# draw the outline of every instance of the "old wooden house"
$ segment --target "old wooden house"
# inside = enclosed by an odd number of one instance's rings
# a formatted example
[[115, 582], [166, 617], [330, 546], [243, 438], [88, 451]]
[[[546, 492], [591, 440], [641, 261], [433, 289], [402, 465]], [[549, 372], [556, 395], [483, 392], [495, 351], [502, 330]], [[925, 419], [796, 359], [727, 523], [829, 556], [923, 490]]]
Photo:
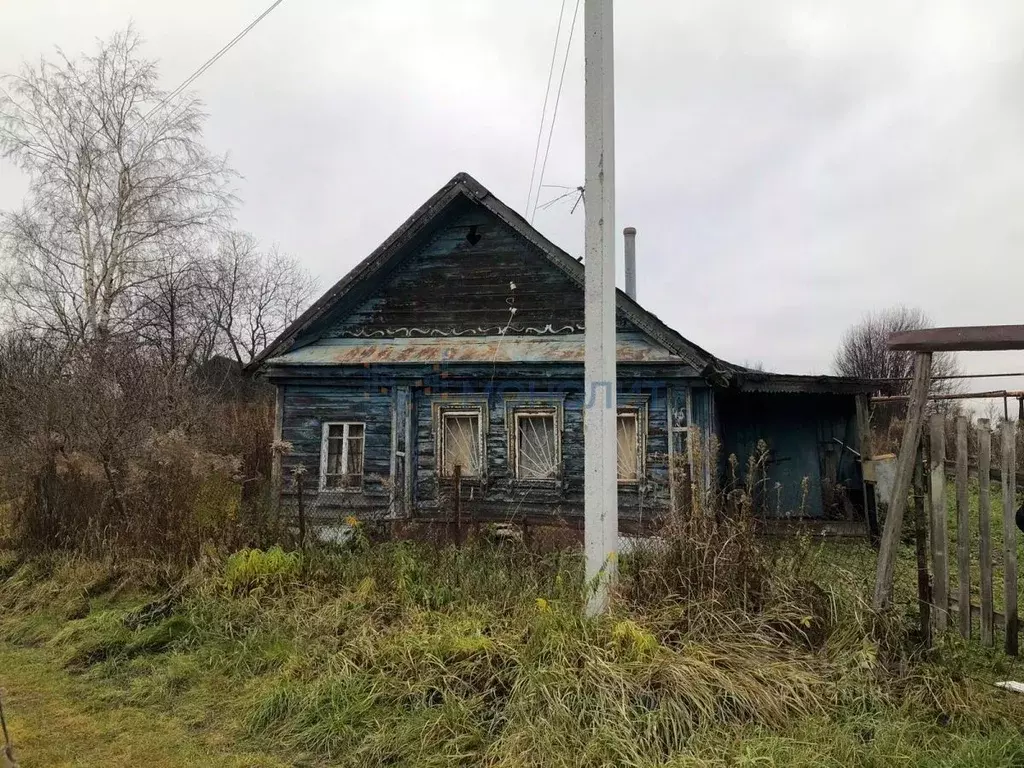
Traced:
[[[262, 353], [253, 366], [277, 386], [277, 437], [287, 448], [279, 460], [284, 494], [294, 494], [294, 469], [304, 467], [304, 496], [319, 514], [433, 518], [450, 514], [456, 471], [462, 513], [481, 519], [581, 520], [583, 493], [583, 375], [584, 264], [556, 246], [470, 176], [461, 172], [445, 185], [361, 263], [331, 288]], [[623, 529], [642, 527], [664, 513], [673, 499], [668, 467], [684, 463], [695, 475], [731, 474], [727, 456], [737, 455], [741, 475], [760, 440], [765, 442], [764, 476], [758, 480], [764, 513], [821, 516], [830, 512], [838, 490], [845, 502], [837, 508], [849, 515], [861, 492], [857, 414], [871, 383], [828, 377], [788, 376], [758, 372], [724, 362], [679, 334], [624, 293], [617, 292], [619, 503]], [[720, 445], [717, 461], [708, 447]]]

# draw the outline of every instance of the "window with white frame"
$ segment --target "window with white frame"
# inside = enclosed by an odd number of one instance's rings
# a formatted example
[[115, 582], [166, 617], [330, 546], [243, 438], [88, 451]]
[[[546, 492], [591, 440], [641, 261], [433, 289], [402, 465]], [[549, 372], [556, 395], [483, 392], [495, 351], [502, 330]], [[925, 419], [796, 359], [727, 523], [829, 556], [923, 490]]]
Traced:
[[439, 465], [442, 477], [453, 477], [457, 465], [462, 477], [479, 477], [482, 472], [483, 463], [482, 450], [482, 416], [480, 408], [462, 409], [454, 408], [440, 411], [440, 454]]
[[561, 465], [559, 423], [556, 408], [523, 408], [514, 410], [515, 475], [517, 479], [533, 481], [554, 481], [559, 477]]
[[365, 424], [360, 422], [332, 422], [323, 424], [321, 452], [320, 490], [338, 490], [357, 491], [362, 488], [365, 447]]

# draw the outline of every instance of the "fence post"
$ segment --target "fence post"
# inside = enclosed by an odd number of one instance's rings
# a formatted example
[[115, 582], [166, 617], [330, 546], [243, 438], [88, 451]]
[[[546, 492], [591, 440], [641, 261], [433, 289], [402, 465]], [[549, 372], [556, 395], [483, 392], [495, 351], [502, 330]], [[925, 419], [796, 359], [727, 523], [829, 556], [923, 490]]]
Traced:
[[866, 395], [857, 395], [855, 399], [856, 417], [862, 476], [862, 489], [865, 519], [871, 545], [876, 548], [879, 546], [880, 534], [878, 527], [876, 486], [876, 478], [872, 461], [873, 450], [868, 400]]
[[948, 550], [948, 515], [946, 499], [945, 450], [945, 419], [943, 414], [933, 414], [930, 419], [930, 490], [931, 536], [933, 572], [933, 604], [935, 608], [935, 628], [938, 634], [944, 633], [948, 626], [949, 597]]
[[979, 448], [978, 467], [979, 499], [979, 540], [981, 620], [980, 624], [981, 642], [983, 646], [991, 647], [994, 641], [993, 573], [992, 568], [991, 533], [991, 502], [990, 497], [991, 475], [991, 438], [990, 423], [988, 419], [979, 419], [977, 428]]
[[454, 499], [456, 526], [457, 543], [461, 545], [463, 541], [462, 528], [461, 493], [461, 478], [462, 468], [460, 464], [455, 464], [453, 469], [454, 489]]
[[927, 524], [924, 501], [923, 450], [920, 445], [917, 450], [913, 473], [912, 498], [912, 508], [915, 539], [919, 616], [922, 645], [927, 648], [931, 648], [931, 605], [932, 599], [928, 565], [928, 547]]
[[295, 470], [294, 476], [296, 485], [299, 537], [299, 546], [302, 550], [305, 545], [305, 513], [303, 492], [305, 468], [300, 465]]
[[971, 631], [970, 550], [968, 448], [968, 419], [964, 414], [956, 419], [956, 486], [958, 586], [959, 624], [961, 636], [966, 639], [970, 639]]
[[894, 571], [902, 524], [912, 477], [914, 459], [920, 439], [924, 413], [931, 377], [931, 354], [927, 352], [916, 353], [904, 432], [896, 465], [891, 502], [884, 526], [878, 559], [873, 605], [876, 610], [884, 609], [891, 603]]
[[1007, 654], [1016, 655], [1018, 651], [1018, 610], [1017, 579], [1017, 532], [1015, 520], [1016, 481], [1015, 438], [1015, 425], [1008, 420], [1004, 420], [1002, 427], [1002, 471], [1004, 558], [1004, 603], [1005, 625], [1005, 649]]

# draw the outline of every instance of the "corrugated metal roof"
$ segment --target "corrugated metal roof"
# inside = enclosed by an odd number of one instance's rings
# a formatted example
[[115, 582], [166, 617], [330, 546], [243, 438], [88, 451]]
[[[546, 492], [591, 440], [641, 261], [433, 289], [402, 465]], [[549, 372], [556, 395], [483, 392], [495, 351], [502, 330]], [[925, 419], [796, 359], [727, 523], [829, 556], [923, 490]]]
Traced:
[[[267, 360], [267, 364], [273, 366], [306, 365], [348, 365], [406, 363], [487, 363], [554, 362], [582, 363], [584, 358], [584, 337], [580, 334], [555, 337], [504, 337], [500, 336], [380, 339], [333, 339], [307, 346]], [[617, 361], [624, 363], [682, 363], [682, 358], [639, 336], [620, 336], [617, 341]]]
[[885, 390], [885, 385], [875, 380], [858, 378], [818, 375], [794, 375], [752, 371], [737, 372], [736, 379], [740, 391], [749, 392], [782, 393], [870, 394]]

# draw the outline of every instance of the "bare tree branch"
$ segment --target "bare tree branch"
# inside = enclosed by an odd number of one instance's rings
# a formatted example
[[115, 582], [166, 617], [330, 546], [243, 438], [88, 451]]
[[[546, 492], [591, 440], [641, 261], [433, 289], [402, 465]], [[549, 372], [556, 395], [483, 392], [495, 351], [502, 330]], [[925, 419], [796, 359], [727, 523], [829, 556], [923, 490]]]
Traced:
[[204, 112], [197, 98], [183, 95], [173, 109], [164, 110], [143, 123], [142, 116], [166, 94], [158, 86], [156, 65], [140, 56], [141, 39], [130, 28], [100, 43], [97, 53], [70, 59], [59, 50], [55, 61], [42, 60], [37, 66], [25, 66], [19, 75], [4, 78], [0, 90], [0, 151], [30, 176], [30, 191], [22, 211], [0, 215], [0, 232], [7, 261], [2, 286], [23, 323], [76, 339], [105, 338], [131, 328], [136, 308], [146, 303], [138, 295], [149, 283], [165, 274], [166, 252], [182, 239], [194, 238], [227, 220], [233, 201], [229, 188], [233, 175], [223, 158], [211, 155], [200, 142]]

